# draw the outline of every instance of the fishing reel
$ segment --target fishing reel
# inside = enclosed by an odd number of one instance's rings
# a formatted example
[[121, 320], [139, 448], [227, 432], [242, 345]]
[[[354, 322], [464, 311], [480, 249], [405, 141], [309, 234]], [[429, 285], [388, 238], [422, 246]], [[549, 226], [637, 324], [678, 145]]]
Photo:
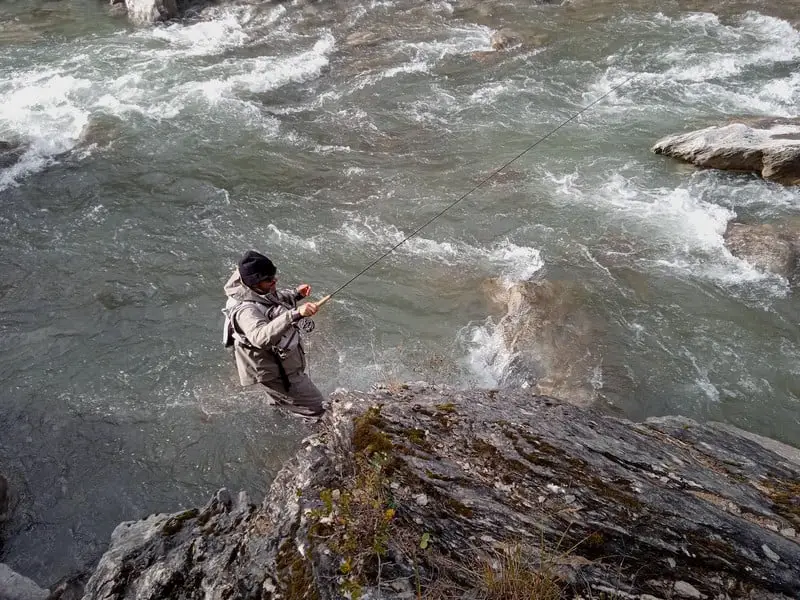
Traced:
[[303, 332], [308, 334], [314, 331], [315, 327], [315, 323], [312, 319], [307, 317], [304, 317], [299, 320], [296, 323], [297, 328]]

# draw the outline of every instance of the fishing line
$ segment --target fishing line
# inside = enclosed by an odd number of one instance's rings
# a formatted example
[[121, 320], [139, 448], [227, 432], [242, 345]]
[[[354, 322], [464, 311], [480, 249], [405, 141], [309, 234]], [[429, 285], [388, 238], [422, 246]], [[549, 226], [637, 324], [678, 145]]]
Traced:
[[636, 77], [639, 74], [634, 74], [613, 87], [601, 96], [561, 123], [548, 133], [536, 141], [490, 174], [472, 188], [418, 227], [408, 235], [377, 258], [325, 298], [325, 302], [340, 292], [406, 242], [458, 204], [471, 194], [480, 188], [502, 171], [585, 112]]

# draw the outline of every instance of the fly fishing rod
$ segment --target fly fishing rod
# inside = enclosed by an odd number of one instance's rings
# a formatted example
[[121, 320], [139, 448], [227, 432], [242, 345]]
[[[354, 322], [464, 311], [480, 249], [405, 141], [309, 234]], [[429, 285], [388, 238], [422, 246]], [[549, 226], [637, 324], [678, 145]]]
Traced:
[[334, 291], [315, 303], [319, 308], [369, 270], [391, 254], [403, 244], [417, 235], [424, 229], [492, 179], [509, 166], [588, 110], [599, 103], [614, 92], [634, 79], [639, 75], [635, 73], [610, 89], [598, 98], [584, 107], [576, 113], [563, 121], [553, 129], [530, 145], [500, 167], [495, 170], [469, 190], [414, 230], [361, 270]]

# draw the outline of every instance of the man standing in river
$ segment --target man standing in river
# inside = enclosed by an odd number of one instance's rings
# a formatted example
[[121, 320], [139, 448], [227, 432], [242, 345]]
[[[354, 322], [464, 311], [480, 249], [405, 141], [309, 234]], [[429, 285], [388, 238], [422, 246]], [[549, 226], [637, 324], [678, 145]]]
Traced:
[[311, 293], [311, 287], [305, 283], [292, 290], [277, 290], [276, 266], [269, 258], [251, 249], [245, 253], [224, 288], [228, 298], [223, 312], [225, 316], [224, 337], [226, 348], [232, 345], [242, 386], [261, 384], [269, 388], [270, 396], [296, 414], [307, 417], [316, 417], [324, 412], [324, 397], [305, 372], [306, 360], [302, 342], [302, 333], [312, 331], [314, 324], [310, 319], [317, 311], [317, 305], [309, 301], [299, 306], [297, 302]]

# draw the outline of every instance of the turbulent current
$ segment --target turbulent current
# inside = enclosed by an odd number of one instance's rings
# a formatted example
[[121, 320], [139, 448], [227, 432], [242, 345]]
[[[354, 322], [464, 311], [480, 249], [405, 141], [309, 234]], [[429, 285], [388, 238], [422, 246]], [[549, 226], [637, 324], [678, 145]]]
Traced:
[[[722, 421], [800, 445], [800, 301], [784, 278], [761, 273], [727, 252], [722, 236], [730, 220], [779, 221], [800, 216], [800, 191], [741, 174], [696, 170], [648, 151], [664, 135], [717, 123], [738, 115], [796, 116], [800, 100], [800, 5], [796, 2], [564, 2], [352, 0], [312, 3], [220, 2], [174, 22], [136, 29], [95, 0], [5, 1], [0, 5], [0, 150], [11, 147], [0, 164], [0, 469], [14, 489], [14, 514], [4, 526], [0, 560], [45, 585], [96, 562], [117, 522], [202, 503], [219, 486], [260, 495], [307, 428], [265, 404], [261, 393], [239, 389], [231, 357], [221, 345], [223, 284], [243, 250], [255, 248], [274, 258], [282, 284], [311, 283], [317, 296], [332, 290], [525, 148], [630, 76], [636, 77], [526, 154], [336, 296], [321, 312], [308, 342], [312, 377], [325, 392], [417, 378], [465, 386], [527, 385], [509, 372], [510, 356], [496, 330], [500, 313], [486, 298], [485, 281], [567, 280], [603, 325], [603, 359], [632, 383], [608, 408], [633, 419], [669, 413]], [[517, 32], [508, 49], [493, 52], [490, 36], [501, 27]], [[599, 388], [608, 374], [600, 365], [594, 376]]]

